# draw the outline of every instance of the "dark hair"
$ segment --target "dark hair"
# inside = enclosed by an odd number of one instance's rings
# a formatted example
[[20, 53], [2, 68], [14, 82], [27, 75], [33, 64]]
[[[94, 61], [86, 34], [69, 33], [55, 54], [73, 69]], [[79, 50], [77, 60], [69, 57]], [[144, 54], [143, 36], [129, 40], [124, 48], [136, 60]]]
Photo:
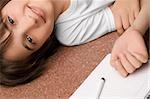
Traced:
[[[0, 84], [2, 85], [11, 86], [15, 86], [19, 84], [22, 84], [27, 83], [31, 81], [41, 75], [46, 66], [45, 63], [49, 56], [53, 55], [56, 50], [56, 49], [58, 46], [58, 42], [55, 37], [54, 34], [54, 29], [52, 34], [39, 50], [38, 50], [28, 57], [28, 59], [20, 61], [11, 61], [7, 60], [3, 57], [5, 52], [6, 47], [9, 46], [9, 43], [11, 39], [11, 35], [6, 38], [5, 40], [1, 41], [6, 30], [5, 24], [4, 24], [2, 19], [2, 15], [0, 13]], [[4, 6], [11, 0], [0, 0], [0, 12]]]

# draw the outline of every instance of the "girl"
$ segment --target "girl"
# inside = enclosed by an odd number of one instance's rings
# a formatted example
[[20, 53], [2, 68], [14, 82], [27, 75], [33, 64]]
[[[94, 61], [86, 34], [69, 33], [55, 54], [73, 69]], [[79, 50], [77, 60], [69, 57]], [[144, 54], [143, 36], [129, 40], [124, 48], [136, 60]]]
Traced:
[[[63, 44], [69, 46], [83, 44], [87, 42], [91, 41], [103, 35], [116, 29], [121, 33], [130, 26], [133, 22], [138, 13], [139, 9], [139, 0], [117, 0], [114, 2], [114, 0], [40, 0], [20, 0], [22, 1], [16, 0], [1, 0], [0, 3], [1, 16], [0, 21], [0, 64], [1, 68], [0, 73], [0, 83], [4, 85], [15, 85], [29, 82], [39, 76], [42, 72], [44, 68], [44, 64], [49, 56], [53, 53], [56, 48], [57, 44], [54, 34], [54, 31], [58, 40]], [[109, 7], [112, 3], [115, 3], [111, 6], [111, 10]]]

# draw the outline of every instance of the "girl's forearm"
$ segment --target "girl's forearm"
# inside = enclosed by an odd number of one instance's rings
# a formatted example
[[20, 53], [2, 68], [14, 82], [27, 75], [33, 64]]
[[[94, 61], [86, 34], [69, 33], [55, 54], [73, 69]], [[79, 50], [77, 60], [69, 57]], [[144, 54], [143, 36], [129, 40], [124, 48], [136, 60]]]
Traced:
[[147, 10], [145, 8], [141, 8], [141, 10], [138, 16], [135, 20], [132, 26], [130, 26], [137, 30], [142, 34], [140, 35], [144, 35], [147, 30], [149, 26], [149, 19], [147, 14]]
[[149, 19], [150, 15], [149, 11], [150, 1], [148, 0], [140, 0], [140, 4], [141, 8], [140, 12], [138, 16], [135, 20], [132, 26], [130, 26], [137, 30], [142, 34], [140, 35], [144, 35], [148, 28], [150, 24], [150, 17]]

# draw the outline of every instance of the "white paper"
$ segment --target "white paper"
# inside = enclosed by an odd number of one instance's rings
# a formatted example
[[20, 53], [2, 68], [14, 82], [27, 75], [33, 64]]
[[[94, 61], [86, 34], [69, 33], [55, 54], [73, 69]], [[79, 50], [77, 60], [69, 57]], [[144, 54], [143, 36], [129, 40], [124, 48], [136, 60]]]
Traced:
[[106, 80], [102, 91], [100, 97], [100, 99], [144, 99], [145, 96], [150, 88], [150, 62], [149, 62], [141, 68], [132, 74], [125, 78], [124, 78], [121, 76], [119, 74], [110, 64], [110, 54], [109, 53], [103, 60], [92, 72], [87, 78], [81, 85], [73, 94], [69, 99], [96, 99], [96, 96], [101, 85], [100, 80], [101, 80], [100, 78], [104, 77]]

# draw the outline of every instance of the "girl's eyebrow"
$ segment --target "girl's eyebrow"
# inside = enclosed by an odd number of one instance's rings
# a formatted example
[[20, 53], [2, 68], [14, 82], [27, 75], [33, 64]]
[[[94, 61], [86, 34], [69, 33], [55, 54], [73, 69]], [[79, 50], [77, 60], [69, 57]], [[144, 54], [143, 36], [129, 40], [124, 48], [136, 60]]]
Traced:
[[11, 34], [10, 31], [6, 31], [6, 32], [2, 37], [0, 41], [0, 45], [3, 41], [4, 43], [6, 39], [7, 40]]
[[4, 21], [3, 23], [6, 30], [10, 32], [11, 34], [11, 30], [9, 25], [7, 21]]
[[[4, 34], [1, 39], [0, 42], [1, 43], [5, 42], [8, 38], [9, 40], [9, 38], [11, 35], [11, 30], [10, 30], [5, 22], [0, 23], [4, 26], [3, 27], [4, 31], [3, 30]], [[9, 35], [6, 35], [7, 34]]]

